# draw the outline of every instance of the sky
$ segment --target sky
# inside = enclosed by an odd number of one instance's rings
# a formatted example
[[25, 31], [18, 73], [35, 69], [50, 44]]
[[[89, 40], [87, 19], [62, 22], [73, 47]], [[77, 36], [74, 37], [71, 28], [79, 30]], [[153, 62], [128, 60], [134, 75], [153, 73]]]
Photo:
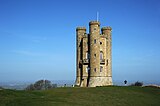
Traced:
[[57, 80], [75, 80], [76, 76], [76, 27], [83, 26], [87, 28], [87, 32], [88, 34], [89, 22], [96, 19], [96, 13], [99, 12], [99, 20], [101, 24], [101, 27], [106, 26], [111, 26], [113, 30], [112, 31], [112, 75], [114, 81], [120, 80], [151, 81], [160, 81], [160, 17], [160, 0], [0, 0], [0, 82], [13, 81], [35, 81], [40, 79]]

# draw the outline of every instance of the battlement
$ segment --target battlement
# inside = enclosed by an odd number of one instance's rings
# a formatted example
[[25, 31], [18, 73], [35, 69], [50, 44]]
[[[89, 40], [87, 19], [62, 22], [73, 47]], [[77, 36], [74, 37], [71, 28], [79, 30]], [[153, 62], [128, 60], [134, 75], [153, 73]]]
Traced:
[[86, 28], [84, 27], [78, 27], [77, 26], [76, 31], [81, 30], [87, 31], [86, 30]]
[[100, 25], [100, 22], [96, 21], [91, 21], [90, 20], [89, 25]]
[[108, 27], [104, 27], [101, 29], [102, 31], [105, 30], [110, 30], [111, 32], [112, 29], [109, 25]]

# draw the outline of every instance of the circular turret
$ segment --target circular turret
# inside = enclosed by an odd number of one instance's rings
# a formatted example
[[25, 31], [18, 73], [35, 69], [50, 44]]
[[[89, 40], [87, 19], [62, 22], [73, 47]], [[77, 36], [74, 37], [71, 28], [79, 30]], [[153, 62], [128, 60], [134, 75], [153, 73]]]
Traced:
[[80, 63], [79, 65], [81, 58], [81, 53], [82, 43], [82, 39], [86, 32], [86, 28], [84, 27], [77, 27], [76, 30], [76, 38], [77, 42], [76, 40], [77, 44], [76, 42], [77, 54], [77, 58], [76, 63], [77, 61], [76, 65], [77, 63], [77, 76], [76, 74], [77, 78], [76, 81], [76, 85], [78, 85], [79, 86], [81, 82], [81, 74], [82, 68], [80, 68]]
[[104, 27], [101, 29], [102, 33], [103, 34], [107, 34], [111, 32], [112, 30], [112, 29], [109, 25], [108, 27]]
[[91, 81], [89, 85], [92, 86], [91, 82], [92, 83], [94, 83], [96, 77], [99, 76], [100, 60], [100, 49], [99, 51], [100, 47], [100, 42], [99, 44], [100, 40], [100, 22], [96, 21], [91, 21], [89, 24], [89, 33], [90, 31], [89, 35], [90, 34], [89, 38], [90, 44], [89, 46], [90, 50], [89, 48], [90, 58], [90, 78], [89, 80]]
[[84, 27], [77, 27], [76, 30], [77, 36], [81, 36], [85, 35], [86, 31], [86, 28]]

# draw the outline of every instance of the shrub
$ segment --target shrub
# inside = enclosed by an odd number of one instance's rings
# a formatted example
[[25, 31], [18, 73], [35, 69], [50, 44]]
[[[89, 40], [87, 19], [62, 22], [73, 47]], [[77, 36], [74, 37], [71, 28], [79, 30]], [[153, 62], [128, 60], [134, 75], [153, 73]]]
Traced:
[[138, 81], [134, 83], [129, 86], [143, 86], [143, 82], [140, 82]]
[[143, 86], [143, 82], [137, 82], [139, 81], [135, 82], [135, 86]]

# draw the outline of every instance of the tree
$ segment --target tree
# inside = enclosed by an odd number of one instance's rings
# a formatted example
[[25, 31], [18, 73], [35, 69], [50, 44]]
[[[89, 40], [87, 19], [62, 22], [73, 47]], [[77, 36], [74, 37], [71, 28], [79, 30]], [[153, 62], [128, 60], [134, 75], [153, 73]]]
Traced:
[[30, 85], [26, 87], [26, 90], [35, 90], [34, 84], [30, 84]]
[[51, 89], [53, 86], [51, 82], [52, 81], [46, 80], [45, 81], [44, 85], [45, 89]]
[[44, 82], [46, 81], [42, 80], [38, 80], [40, 81], [35, 82], [34, 86], [36, 90], [40, 90], [44, 89], [45, 83]]
[[[28, 86], [27, 86], [26, 90], [44, 90], [54, 88], [58, 86], [56, 84], [52, 84], [51, 81], [47, 80], [39, 80], [37, 81], [33, 84], [31, 84]], [[55, 85], [56, 85], [56, 86], [55, 87]]]

